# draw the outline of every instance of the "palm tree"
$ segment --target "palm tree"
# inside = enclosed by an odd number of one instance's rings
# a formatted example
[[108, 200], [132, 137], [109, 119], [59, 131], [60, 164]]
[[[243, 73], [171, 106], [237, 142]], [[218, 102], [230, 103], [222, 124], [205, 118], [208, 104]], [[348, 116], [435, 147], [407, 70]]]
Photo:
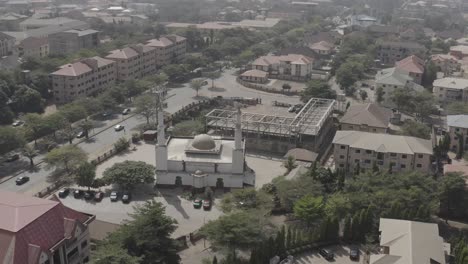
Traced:
[[293, 170], [293, 169], [297, 167], [296, 161], [294, 157], [293, 156], [289, 156], [286, 158], [288, 159], [283, 162], [283, 166], [287, 169], [286, 175], [287, 174]]
[[32, 159], [37, 156], [38, 152], [35, 148], [30, 145], [25, 145], [22, 150], [22, 155], [26, 157], [30, 160], [30, 166], [33, 167], [34, 165], [34, 160]]
[[198, 98], [199, 92], [199, 91], [203, 85], [203, 81], [200, 79], [195, 79], [193, 80], [192, 80], [190, 84], [191, 88], [195, 90], [196, 91], [196, 95]]

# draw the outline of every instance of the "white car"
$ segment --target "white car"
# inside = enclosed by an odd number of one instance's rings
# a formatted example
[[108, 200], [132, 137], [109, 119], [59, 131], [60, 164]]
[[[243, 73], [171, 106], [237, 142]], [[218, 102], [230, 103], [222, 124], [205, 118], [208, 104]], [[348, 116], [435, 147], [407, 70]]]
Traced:
[[115, 131], [120, 131], [124, 129], [125, 127], [122, 125], [117, 125], [114, 127]]

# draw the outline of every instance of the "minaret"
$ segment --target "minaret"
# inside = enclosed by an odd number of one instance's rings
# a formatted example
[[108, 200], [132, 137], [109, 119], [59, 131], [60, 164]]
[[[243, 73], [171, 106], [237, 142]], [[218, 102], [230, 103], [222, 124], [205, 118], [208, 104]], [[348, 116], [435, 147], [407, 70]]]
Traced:
[[235, 146], [233, 150], [232, 161], [232, 173], [235, 174], [242, 174], [244, 171], [244, 152], [242, 144], [242, 136], [241, 117], [242, 113], [241, 112], [240, 107], [238, 107], [237, 114], [237, 118], [235, 128], [235, 137], [234, 135], [235, 142]]
[[156, 171], [167, 171], [168, 167], [168, 158], [166, 141], [165, 137], [165, 133], [164, 116], [162, 108], [158, 108], [158, 130], [157, 135], [156, 156]]

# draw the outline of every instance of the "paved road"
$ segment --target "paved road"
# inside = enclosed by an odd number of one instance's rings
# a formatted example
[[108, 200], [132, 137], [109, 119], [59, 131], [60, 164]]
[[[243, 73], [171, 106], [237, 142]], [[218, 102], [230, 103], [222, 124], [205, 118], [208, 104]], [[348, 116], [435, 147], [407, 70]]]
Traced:
[[[237, 83], [233, 74], [234, 69], [224, 71], [221, 77], [215, 80], [215, 89], [211, 89], [211, 82], [200, 90], [198, 99], [195, 96], [195, 91], [189, 87], [188, 83], [178, 88], [171, 88], [168, 92], [168, 97], [167, 101], [168, 105], [167, 112], [174, 113], [186, 105], [201, 99], [219, 96], [230, 97], [242, 97], [261, 98], [263, 104], [270, 104], [275, 100], [294, 104], [299, 102], [299, 96], [287, 96], [279, 94], [272, 94], [254, 90], [242, 86]], [[145, 123], [145, 119], [139, 116], [134, 116], [120, 122], [124, 117], [120, 114], [114, 116], [112, 119], [102, 122], [95, 132], [108, 127], [106, 130], [92, 137], [88, 140], [78, 144], [84, 151], [91, 155], [99, 154], [112, 147], [113, 143], [123, 136], [127, 135], [140, 125]], [[48, 186], [54, 179], [50, 177], [51, 171], [44, 168], [46, 165], [38, 165], [34, 171], [26, 171], [19, 176], [28, 176], [32, 179], [27, 183], [17, 187], [13, 178], [0, 184], [0, 190], [6, 190], [30, 194], [34, 194]], [[125, 126], [125, 131], [115, 132], [112, 127], [118, 122]], [[29, 164], [24, 160], [15, 162], [24, 165]], [[36, 163], [42, 160], [43, 156], [35, 158]], [[9, 164], [5, 166], [12, 166], [15, 164]]]

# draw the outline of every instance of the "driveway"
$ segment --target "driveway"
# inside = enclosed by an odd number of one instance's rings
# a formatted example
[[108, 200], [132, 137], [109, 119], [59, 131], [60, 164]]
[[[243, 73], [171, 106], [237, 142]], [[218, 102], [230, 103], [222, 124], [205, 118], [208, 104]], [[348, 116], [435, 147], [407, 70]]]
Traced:
[[336, 246], [325, 247], [328, 249], [331, 249], [335, 255], [335, 259], [332, 261], [328, 261], [321, 256], [318, 252], [318, 250], [314, 250], [310, 252], [301, 254], [296, 257], [296, 262], [294, 263], [301, 264], [327, 264], [331, 263], [342, 264], [350, 264], [363, 263], [364, 258], [363, 257], [363, 253], [361, 250], [361, 256], [359, 261], [353, 261], [349, 259], [349, 247], [347, 246], [336, 245]]

